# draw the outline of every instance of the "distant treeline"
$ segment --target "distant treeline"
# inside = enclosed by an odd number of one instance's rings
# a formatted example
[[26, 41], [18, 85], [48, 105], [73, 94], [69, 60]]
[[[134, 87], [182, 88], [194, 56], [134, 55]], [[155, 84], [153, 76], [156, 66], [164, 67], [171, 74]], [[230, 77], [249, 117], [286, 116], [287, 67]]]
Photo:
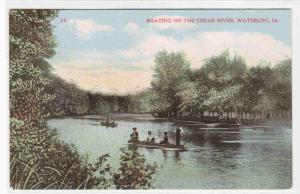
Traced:
[[292, 101], [292, 60], [289, 58], [284, 59], [276, 64], [272, 64], [265, 62], [258, 64], [248, 64], [247, 66], [243, 57], [238, 55], [230, 56], [228, 50], [219, 55], [208, 58], [200, 69], [191, 69], [190, 64], [184, 53], [169, 53], [164, 51], [156, 54], [154, 69], [154, 75], [151, 89], [149, 89], [141, 99], [141, 106], [144, 111], [152, 113], [155, 117], [165, 117], [180, 118], [204, 120], [209, 117], [213, 119], [228, 119], [240, 124], [242, 119], [278, 119], [279, 117], [291, 119]]
[[47, 104], [47, 109], [51, 116], [70, 116], [90, 114], [107, 114], [115, 112], [122, 113], [134, 113], [143, 112], [140, 109], [140, 99], [142, 93], [138, 94], [126, 94], [122, 95], [104, 94], [98, 92], [92, 92], [81, 89], [74, 83], [67, 82], [61, 78], [52, 74], [50, 78], [50, 82], [46, 88], [46, 92], [51, 95], [54, 96], [50, 103]]

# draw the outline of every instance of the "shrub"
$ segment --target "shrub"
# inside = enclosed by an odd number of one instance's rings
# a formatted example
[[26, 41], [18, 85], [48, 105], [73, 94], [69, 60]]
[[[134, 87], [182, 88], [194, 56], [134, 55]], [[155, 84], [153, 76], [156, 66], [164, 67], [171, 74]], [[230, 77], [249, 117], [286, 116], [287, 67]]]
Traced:
[[145, 164], [145, 160], [144, 156], [140, 154], [134, 149], [121, 148], [120, 167], [117, 172], [116, 171], [113, 175], [113, 181], [117, 189], [146, 189], [153, 188], [153, 180], [152, 176], [155, 172], [157, 168], [156, 164], [152, 165], [148, 164]]

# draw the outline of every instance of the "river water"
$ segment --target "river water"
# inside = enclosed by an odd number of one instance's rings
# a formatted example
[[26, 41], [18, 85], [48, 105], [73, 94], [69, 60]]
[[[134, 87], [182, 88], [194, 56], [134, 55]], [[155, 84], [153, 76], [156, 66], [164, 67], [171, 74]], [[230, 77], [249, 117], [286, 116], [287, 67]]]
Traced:
[[[155, 150], [143, 148], [139, 148], [139, 152], [145, 155], [148, 163], [152, 163], [156, 162], [158, 166], [154, 185], [156, 189], [289, 189], [292, 185], [292, 132], [291, 127], [274, 126], [266, 125], [251, 125], [238, 127], [225, 125], [190, 122], [183, 123], [183, 132], [182, 141], [188, 146], [189, 150], [185, 152]], [[119, 167], [120, 148], [126, 146], [129, 135], [133, 127], [137, 127], [140, 135], [140, 139], [145, 139], [148, 130], [151, 130], [158, 139], [162, 138], [164, 130], [170, 133], [170, 142], [174, 141], [174, 130], [175, 124], [165, 120], [156, 120], [148, 115], [140, 115], [121, 114], [113, 116], [119, 124], [114, 128], [109, 128], [99, 125], [99, 121], [104, 119], [100, 116], [87, 116], [79, 118], [68, 118], [50, 119], [47, 125], [51, 128], [56, 128], [60, 139], [65, 142], [73, 144], [81, 154], [88, 157], [89, 162], [95, 162], [98, 156], [106, 153], [110, 154], [109, 162], [115, 170]]]

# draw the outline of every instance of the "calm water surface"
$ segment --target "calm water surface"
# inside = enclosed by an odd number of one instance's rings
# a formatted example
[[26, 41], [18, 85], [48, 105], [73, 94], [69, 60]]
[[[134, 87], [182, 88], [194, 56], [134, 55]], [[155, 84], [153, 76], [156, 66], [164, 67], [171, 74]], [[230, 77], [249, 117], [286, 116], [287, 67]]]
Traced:
[[[292, 185], [292, 130], [288, 127], [278, 127], [263, 125], [243, 126], [239, 128], [226, 126], [220, 126], [217, 124], [210, 124], [190, 122], [186, 122], [183, 127], [184, 131], [182, 141], [189, 147], [189, 151], [185, 152], [166, 151], [141, 148], [139, 150], [146, 158], [149, 163], [157, 162], [158, 170], [155, 176], [155, 188], [160, 189], [289, 189]], [[170, 131], [170, 141], [174, 141], [174, 123], [170, 122], [153, 120], [150, 116], [144, 115], [124, 115], [115, 115], [119, 124], [116, 128], [109, 128], [99, 125], [99, 121], [103, 119], [101, 116], [86, 116], [83, 118], [70, 118], [52, 119], [48, 121], [49, 128], [57, 128], [61, 140], [75, 145], [80, 153], [87, 156], [92, 163], [101, 155], [106, 153], [110, 154], [109, 162], [116, 170], [119, 166], [120, 148], [126, 146], [132, 128], [137, 127], [140, 135], [140, 139], [145, 139], [148, 130], [150, 130], [161, 139], [164, 131]]]

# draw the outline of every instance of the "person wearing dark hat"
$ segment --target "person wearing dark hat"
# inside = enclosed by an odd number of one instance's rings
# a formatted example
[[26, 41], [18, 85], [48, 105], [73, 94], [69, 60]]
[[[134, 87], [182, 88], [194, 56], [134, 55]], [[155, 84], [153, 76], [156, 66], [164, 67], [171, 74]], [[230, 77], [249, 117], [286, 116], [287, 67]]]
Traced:
[[135, 127], [132, 129], [133, 131], [130, 136], [131, 136], [131, 140], [138, 141], [139, 133], [138, 135], [137, 128]]
[[167, 132], [164, 132], [164, 139], [159, 143], [162, 144], [169, 144], [168, 136]]

